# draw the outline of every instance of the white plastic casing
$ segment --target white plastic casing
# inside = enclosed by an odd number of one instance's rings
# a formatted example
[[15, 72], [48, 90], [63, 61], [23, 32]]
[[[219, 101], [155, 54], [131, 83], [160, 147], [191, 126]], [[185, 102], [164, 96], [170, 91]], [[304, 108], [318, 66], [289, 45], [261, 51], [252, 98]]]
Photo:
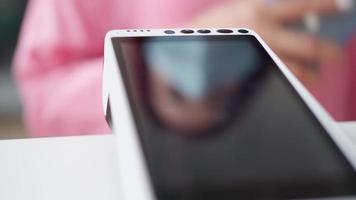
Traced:
[[[117, 138], [117, 150], [119, 162], [120, 179], [123, 200], [154, 200], [155, 197], [143, 153], [140, 144], [133, 117], [126, 93], [120, 70], [114, 51], [111, 39], [118, 37], [139, 37], [178, 36], [187, 36], [230, 35], [251, 35], [255, 37], [270, 56], [290, 83], [301, 97], [312, 112], [321, 123], [331, 137], [353, 167], [356, 170], [356, 156], [355, 147], [348, 135], [343, 132], [336, 124], [332, 118], [283, 63], [278, 57], [267, 45], [258, 34], [251, 30], [246, 28], [220, 28], [232, 30], [232, 33], [219, 33], [217, 29], [203, 28], [212, 31], [209, 33], [198, 33], [199, 29], [191, 29], [195, 33], [187, 34], [181, 33], [181, 29], [171, 29], [115, 30], [110, 31], [106, 34], [104, 50], [103, 87], [103, 105], [104, 115], [107, 116], [106, 110], [110, 105], [111, 114], [111, 126]], [[165, 30], [173, 30], [176, 34], [165, 34]], [[247, 30], [249, 33], [240, 33], [239, 30]]]

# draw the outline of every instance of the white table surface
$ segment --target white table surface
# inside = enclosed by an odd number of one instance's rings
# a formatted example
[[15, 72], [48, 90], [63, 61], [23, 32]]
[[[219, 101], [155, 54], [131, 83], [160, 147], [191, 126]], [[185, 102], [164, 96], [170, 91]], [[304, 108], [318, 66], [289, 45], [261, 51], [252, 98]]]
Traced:
[[[97, 135], [95, 136], [83, 136], [52, 138], [6, 140], [0, 141], [0, 200], [102, 200], [116, 200], [120, 199], [120, 190], [117, 164], [115, 150], [115, 135]], [[342, 123], [343, 129], [348, 132], [350, 136], [355, 142], [355, 152], [356, 150], [356, 123]]]
[[116, 159], [115, 139], [113, 135], [99, 135], [95, 136], [87, 136], [52, 138], [10, 140], [0, 141], [0, 200], [118, 200], [120, 192], [118, 173]]

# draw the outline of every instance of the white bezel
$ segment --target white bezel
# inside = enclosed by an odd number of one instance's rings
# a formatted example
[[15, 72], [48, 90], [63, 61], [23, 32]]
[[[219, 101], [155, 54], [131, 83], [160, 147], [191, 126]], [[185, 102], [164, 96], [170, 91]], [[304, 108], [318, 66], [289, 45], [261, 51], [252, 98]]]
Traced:
[[121, 37], [164, 36], [169, 36], [222, 35], [252, 35], [258, 40], [266, 51], [271, 57], [291, 84], [326, 130], [339, 148], [351, 164], [354, 169], [356, 169], [356, 160], [355, 147], [349, 138], [336, 124], [332, 118], [283, 63], [278, 57], [267, 45], [260, 36], [250, 29], [244, 28], [249, 33], [242, 33], [238, 32], [239, 28], [223, 28], [233, 30], [233, 33], [221, 33], [217, 32], [218, 28], [205, 28], [210, 30], [212, 33], [200, 33], [196, 31], [200, 29], [192, 29], [195, 33], [187, 34], [179, 32], [183, 29], [168, 29], [176, 32], [171, 35], [164, 33], [165, 29], [112, 30], [107, 33], [105, 38], [104, 57], [103, 84], [103, 107], [105, 116], [109, 97], [112, 121], [112, 127], [116, 135], [118, 152], [119, 166], [123, 196], [122, 198], [126, 200], [139, 199], [154, 200], [155, 196], [153, 191], [143, 153], [138, 137], [130, 106], [126, 95], [125, 88], [118, 65], [111, 40], [112, 38]]

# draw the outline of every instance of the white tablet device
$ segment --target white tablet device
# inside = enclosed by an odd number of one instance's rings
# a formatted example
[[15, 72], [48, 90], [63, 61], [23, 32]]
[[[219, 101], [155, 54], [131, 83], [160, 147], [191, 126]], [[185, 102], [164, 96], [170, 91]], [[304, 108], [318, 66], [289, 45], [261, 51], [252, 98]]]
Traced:
[[257, 34], [250, 29], [225, 28], [223, 29], [168, 29], [130, 30], [113, 30], [108, 33], [105, 40], [103, 103], [106, 117], [117, 137], [119, 166], [121, 181], [122, 199], [174, 200], [277, 199], [290, 199], [352, 196], [356, 194], [356, 155], [353, 151], [354, 147], [345, 134], [334, 124], [332, 119]]

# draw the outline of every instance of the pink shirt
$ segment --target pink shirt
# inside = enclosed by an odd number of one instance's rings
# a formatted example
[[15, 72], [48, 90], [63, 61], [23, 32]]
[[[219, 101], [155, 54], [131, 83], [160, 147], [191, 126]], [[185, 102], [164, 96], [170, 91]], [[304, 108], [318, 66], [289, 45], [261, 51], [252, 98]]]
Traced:
[[[111, 29], [138, 28], [159, 28], [180, 26], [208, 7], [221, 1], [215, 0], [80, 0], [33, 0], [29, 2], [25, 17], [14, 61], [15, 78], [19, 87], [24, 110], [24, 120], [31, 136], [53, 136], [104, 133], [111, 132], [104, 119], [101, 103], [101, 95], [103, 40], [106, 32]], [[317, 89], [316, 93], [338, 119], [343, 119], [349, 116], [345, 111], [345, 98], [347, 91], [341, 89], [336, 99], [334, 95], [324, 95], [325, 91]], [[336, 87], [330, 80], [330, 76], [326, 75], [325, 83], [329, 83], [328, 86]], [[344, 84], [342, 74], [332, 80], [342, 80], [336, 84]]]
[[19, 87], [24, 110], [24, 121], [31, 136], [51, 136], [105, 133], [111, 132], [104, 119], [101, 103], [101, 91], [103, 44], [105, 34], [109, 29], [174, 27], [184, 23], [207, 6], [211, 6], [211, 2], [220, 0], [89, 0], [31, 0], [29, 4], [25, 16], [18, 46], [16, 52], [14, 63], [15, 78]]

